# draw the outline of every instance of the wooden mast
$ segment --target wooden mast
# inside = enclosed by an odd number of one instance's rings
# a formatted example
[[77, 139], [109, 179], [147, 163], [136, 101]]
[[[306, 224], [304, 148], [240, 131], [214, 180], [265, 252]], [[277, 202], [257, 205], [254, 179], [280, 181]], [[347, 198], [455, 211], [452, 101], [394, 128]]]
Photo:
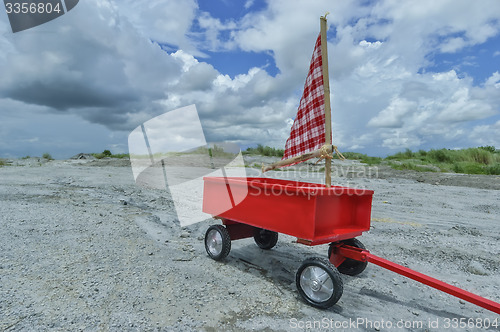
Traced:
[[[327, 12], [325, 15], [320, 17], [320, 25], [321, 45], [322, 67], [324, 94], [325, 123], [325, 145], [332, 145], [331, 138], [332, 129], [331, 124], [331, 116], [330, 93], [329, 80], [328, 63], [327, 40], [327, 21], [326, 17], [328, 14]], [[331, 158], [325, 158], [325, 187], [331, 187]]]

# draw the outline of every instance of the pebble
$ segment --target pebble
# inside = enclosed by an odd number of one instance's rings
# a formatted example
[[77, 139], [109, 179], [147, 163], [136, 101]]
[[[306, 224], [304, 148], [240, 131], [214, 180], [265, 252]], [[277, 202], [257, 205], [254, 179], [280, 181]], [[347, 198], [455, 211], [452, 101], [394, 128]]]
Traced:
[[488, 273], [486, 269], [480, 263], [476, 261], [471, 261], [467, 267], [467, 271], [473, 274], [478, 275], [488, 275]]

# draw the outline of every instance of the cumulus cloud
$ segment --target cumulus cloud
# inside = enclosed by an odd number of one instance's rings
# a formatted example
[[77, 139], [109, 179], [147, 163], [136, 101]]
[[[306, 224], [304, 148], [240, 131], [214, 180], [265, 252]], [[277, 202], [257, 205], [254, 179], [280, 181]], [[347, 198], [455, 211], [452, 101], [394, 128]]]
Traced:
[[[121, 17], [126, 18], [138, 32], [142, 34], [144, 38], [153, 40], [159, 43], [168, 44], [173, 49], [182, 49], [194, 55], [204, 55], [196, 46], [195, 43], [190, 37], [190, 33], [192, 25], [197, 13], [198, 5], [195, 0], [172, 1], [156, 0], [149, 0], [145, 2], [130, 0], [112, 0], [111, 4], [119, 12]], [[99, 1], [99, 3], [105, 3], [105, 1]]]
[[370, 119], [368, 126], [380, 127], [391, 128], [400, 128], [404, 125], [404, 121], [407, 114], [414, 110], [417, 105], [415, 102], [409, 101], [403, 98], [396, 98], [391, 101], [389, 106], [381, 111], [378, 115]]

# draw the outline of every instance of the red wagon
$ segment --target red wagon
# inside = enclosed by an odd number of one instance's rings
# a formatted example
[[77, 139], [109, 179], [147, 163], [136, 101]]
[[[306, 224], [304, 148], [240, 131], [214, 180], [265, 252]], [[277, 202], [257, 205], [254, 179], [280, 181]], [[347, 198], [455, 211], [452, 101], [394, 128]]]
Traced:
[[336, 186], [326, 187], [320, 184], [265, 178], [204, 177], [203, 211], [221, 220], [223, 225], [211, 225], [205, 233], [205, 247], [208, 254], [213, 260], [222, 260], [230, 253], [231, 241], [252, 237], [261, 249], [271, 249], [276, 245], [279, 233], [297, 237], [297, 242], [306, 245], [319, 245], [329, 243], [328, 259], [314, 257], [306, 259], [299, 268], [296, 274], [296, 285], [301, 296], [310, 305], [320, 308], [327, 308], [335, 304], [342, 296], [343, 284], [340, 273], [353, 276], [363, 272], [368, 262], [375, 264], [500, 314], [500, 304], [463, 290], [456, 287], [371, 254], [356, 237], [369, 230], [373, 191]]
[[[363, 244], [354, 238], [370, 228], [371, 206], [373, 191], [333, 186], [327, 189], [324, 185], [309, 183], [266, 178], [238, 178], [204, 177], [203, 211], [220, 218], [225, 226], [215, 225], [208, 228], [205, 238], [205, 245], [208, 255], [215, 260], [221, 260], [229, 254], [232, 240], [253, 237], [258, 246], [263, 249], [271, 249], [276, 245], [279, 232], [298, 238], [297, 242], [308, 245], [316, 245], [328, 243], [344, 243], [363, 249]], [[324, 308], [335, 304], [342, 295], [343, 287], [339, 272], [354, 275], [362, 272], [366, 266], [366, 262], [360, 262], [352, 260], [344, 261], [335, 268], [328, 260], [318, 257], [305, 260], [297, 272], [296, 279], [299, 292], [306, 301], [314, 306]]]

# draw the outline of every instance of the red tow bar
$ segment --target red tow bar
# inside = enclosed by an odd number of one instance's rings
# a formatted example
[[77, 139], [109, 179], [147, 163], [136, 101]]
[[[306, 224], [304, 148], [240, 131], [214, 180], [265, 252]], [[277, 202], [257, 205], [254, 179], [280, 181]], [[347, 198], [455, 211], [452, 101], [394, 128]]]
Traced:
[[368, 250], [346, 245], [342, 243], [335, 244], [335, 246], [330, 257], [330, 262], [336, 266], [338, 266], [347, 258], [363, 262], [369, 262], [429, 286], [469, 302], [496, 313], [500, 315], [500, 303], [495, 302], [464, 290], [431, 277], [398, 264], [392, 262], [372, 254]]

